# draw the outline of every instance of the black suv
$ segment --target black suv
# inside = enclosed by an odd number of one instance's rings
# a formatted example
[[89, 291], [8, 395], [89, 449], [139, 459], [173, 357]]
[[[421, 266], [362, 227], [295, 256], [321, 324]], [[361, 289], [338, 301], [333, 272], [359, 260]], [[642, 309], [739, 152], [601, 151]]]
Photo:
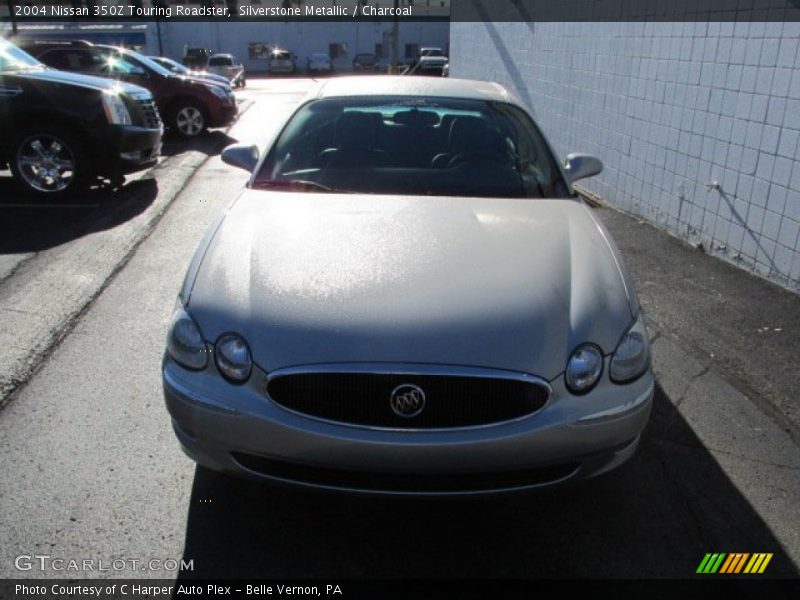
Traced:
[[145, 168], [155, 163], [160, 151], [163, 126], [151, 93], [143, 87], [49, 69], [5, 39], [0, 40], [0, 167], [9, 166], [18, 185], [25, 191], [41, 195], [59, 195], [85, 188], [103, 177], [118, 183], [124, 174]]

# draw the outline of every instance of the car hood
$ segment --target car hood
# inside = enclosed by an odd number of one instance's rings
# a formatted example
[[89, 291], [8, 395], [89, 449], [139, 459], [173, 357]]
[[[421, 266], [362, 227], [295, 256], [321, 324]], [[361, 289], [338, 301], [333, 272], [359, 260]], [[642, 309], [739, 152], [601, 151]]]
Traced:
[[143, 93], [149, 93], [146, 89], [137, 85], [123, 82], [117, 80], [51, 69], [34, 69], [25, 71], [15, 72], [16, 76], [23, 76], [28, 79], [46, 83], [73, 85], [100, 91], [105, 90], [117, 89], [133, 95], [139, 95]]
[[198, 84], [209, 85], [220, 87], [229, 87], [227, 80], [223, 82], [215, 78], [208, 78], [200, 74], [194, 74], [190, 75], [180, 75], [178, 76], [185, 84], [194, 85]]
[[196, 79], [209, 80], [213, 82], [222, 82], [226, 84], [228, 83], [228, 79], [221, 75], [208, 71], [196, 71], [191, 73], [191, 77]]
[[633, 317], [624, 274], [605, 232], [582, 202], [568, 199], [546, 200], [351, 195], [247, 191], [241, 196], [218, 227], [188, 275], [183, 296], [207, 340], [212, 341], [224, 332], [237, 331], [248, 340], [256, 363], [266, 370], [313, 363], [350, 362], [392, 362], [464, 365], [520, 371], [551, 379], [563, 372], [568, 355], [580, 343], [593, 342], [610, 354]]

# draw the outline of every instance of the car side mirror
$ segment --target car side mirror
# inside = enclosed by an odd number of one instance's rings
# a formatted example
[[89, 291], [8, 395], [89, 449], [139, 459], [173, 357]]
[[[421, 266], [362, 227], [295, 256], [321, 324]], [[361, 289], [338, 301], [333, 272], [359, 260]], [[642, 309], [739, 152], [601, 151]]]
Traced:
[[253, 171], [259, 159], [259, 150], [256, 145], [246, 144], [234, 144], [227, 147], [222, 151], [221, 156], [222, 160], [227, 164], [244, 169], [249, 172]]
[[603, 169], [603, 163], [596, 157], [588, 154], [578, 153], [571, 153], [566, 157], [564, 165], [567, 177], [570, 183], [599, 174]]

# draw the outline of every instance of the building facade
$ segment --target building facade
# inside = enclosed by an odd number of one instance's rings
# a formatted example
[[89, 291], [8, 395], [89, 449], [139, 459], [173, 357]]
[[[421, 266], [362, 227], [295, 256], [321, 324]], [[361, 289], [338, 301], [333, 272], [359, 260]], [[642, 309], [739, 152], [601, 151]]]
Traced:
[[[344, 21], [318, 22], [289, 21], [231, 22], [214, 21], [196, 22], [161, 22], [157, 28], [154, 23], [148, 28], [147, 51], [151, 54], [160, 54], [178, 60], [182, 59], [185, 48], [196, 46], [208, 47], [217, 52], [231, 53], [241, 60], [249, 73], [265, 72], [267, 68], [266, 48], [279, 48], [291, 51], [296, 55], [298, 68], [304, 68], [307, 57], [314, 53], [328, 53], [333, 60], [334, 68], [339, 71], [346, 71], [352, 68], [352, 60], [358, 53], [373, 53], [386, 62], [390, 60], [393, 25], [391, 21], [376, 22], [352, 20]], [[413, 58], [417, 48], [423, 46], [437, 46], [446, 50], [449, 40], [449, 22], [440, 20], [399, 22], [398, 27], [398, 61], [407, 62]]]
[[800, 54], [800, 22], [741, 22], [455, 22], [451, 24], [451, 76], [496, 80], [505, 85], [528, 106], [563, 158], [571, 150], [596, 154], [606, 164], [602, 175], [581, 183], [605, 202], [644, 219], [720, 257], [800, 293]]

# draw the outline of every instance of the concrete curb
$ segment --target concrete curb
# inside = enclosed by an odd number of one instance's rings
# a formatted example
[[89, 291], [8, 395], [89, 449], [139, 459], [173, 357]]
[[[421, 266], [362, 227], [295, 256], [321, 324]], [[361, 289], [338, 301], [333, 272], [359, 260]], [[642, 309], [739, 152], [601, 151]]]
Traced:
[[[7, 325], [0, 333], [0, 410], [12, 400], [15, 391], [29, 379], [57, 345], [71, 330], [76, 321], [125, 265], [158, 223], [173, 201], [189, 182], [194, 174], [212, 155], [198, 151], [191, 151], [179, 157], [166, 159], [133, 181], [141, 181], [167, 171], [169, 176], [158, 177], [158, 192], [152, 203], [141, 213], [117, 226], [102, 229], [66, 244], [42, 251], [20, 262], [3, 282], [0, 292], [0, 319]], [[127, 197], [105, 215], [102, 221], [113, 223], [116, 216], [132, 207], [136, 197]], [[251, 106], [252, 102], [246, 101], [241, 104], [240, 115]]]

